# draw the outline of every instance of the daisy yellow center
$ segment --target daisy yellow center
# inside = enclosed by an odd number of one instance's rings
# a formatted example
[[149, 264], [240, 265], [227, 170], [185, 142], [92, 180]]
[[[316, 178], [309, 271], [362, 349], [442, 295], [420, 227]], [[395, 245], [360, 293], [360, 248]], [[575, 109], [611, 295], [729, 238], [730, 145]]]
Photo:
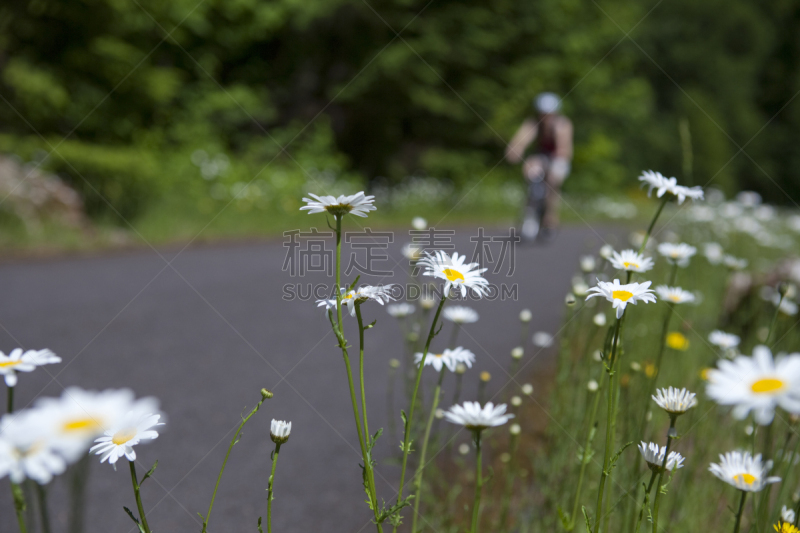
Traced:
[[129, 428], [116, 432], [112, 437], [112, 442], [116, 445], [120, 445], [124, 444], [132, 439], [136, 436], [137, 432], [135, 428]]
[[784, 388], [785, 384], [782, 380], [774, 378], [765, 378], [759, 380], [755, 382], [751, 385], [751, 390], [755, 393], [770, 393], [775, 392]]
[[73, 432], [79, 432], [88, 431], [96, 429], [99, 425], [94, 419], [90, 418], [81, 418], [79, 419], [75, 419], [65, 422], [62, 427], [63, 431], [68, 433]]
[[20, 364], [22, 362], [20, 361], [8, 361], [4, 362], [0, 362], [0, 368], [6, 368], [15, 366]]
[[633, 293], [623, 290], [617, 290], [612, 292], [612, 297], [615, 299], [620, 300], [624, 302], [628, 301], [629, 299], [633, 297]]
[[345, 299], [352, 299], [354, 296], [354, 294], [347, 294], [342, 298]]
[[434, 354], [434, 357], [440, 358], [443, 357], [443, 354]]
[[639, 266], [637, 263], [631, 262], [624, 262], [623, 265], [626, 268], [631, 268], [631, 267], [635, 268], [639, 268]]
[[747, 485], [751, 485], [756, 481], [756, 477], [751, 474], [747, 473], [742, 473], [744, 474], [738, 474], [734, 476], [733, 477], [734, 481], [738, 481], [740, 480], [747, 484]]
[[459, 271], [449, 268], [443, 268], [443, 272], [449, 281], [453, 282], [458, 281], [464, 282], [465, 280], [464, 276]]
[[671, 257], [673, 258], [677, 258], [681, 256], [680, 252], [674, 251], [671, 253]]
[[672, 294], [668, 296], [668, 299], [674, 302], [678, 302], [680, 300], [680, 296], [677, 294]]

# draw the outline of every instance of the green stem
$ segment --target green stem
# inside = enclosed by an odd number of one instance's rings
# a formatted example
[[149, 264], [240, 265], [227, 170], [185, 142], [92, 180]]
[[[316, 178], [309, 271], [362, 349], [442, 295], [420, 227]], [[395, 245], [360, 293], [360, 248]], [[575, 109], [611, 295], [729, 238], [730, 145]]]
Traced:
[[51, 529], [47, 501], [46, 491], [45, 487], [37, 483], [34, 483], [38, 501], [42, 533], [50, 533]]
[[653, 218], [648, 228], [639, 251], [639, 255], [644, 252], [645, 248], [656, 222], [660, 215], [668, 200], [668, 196], [669, 195], [665, 194], [660, 205]]
[[262, 398], [249, 414], [243, 418], [237, 429], [229, 445], [215, 484], [208, 510], [203, 520], [202, 533], [206, 533], [208, 524], [215, 499], [218, 490], [222, 475], [226, 466], [227, 461], [234, 445], [238, 442], [240, 432], [249, 419], [258, 411], [264, 401], [271, 396], [266, 394], [264, 389], [262, 389]]
[[608, 474], [614, 439], [613, 431], [615, 415], [615, 390], [618, 386], [618, 380], [615, 369], [617, 359], [616, 354], [619, 341], [619, 331], [622, 318], [616, 320], [612, 345], [612, 351], [608, 366], [609, 382], [606, 428], [606, 438], [603, 467], [599, 485], [595, 516], [595, 524], [593, 533], [599, 533], [601, 529], [601, 520], [603, 499], [606, 481]]
[[585, 441], [584, 445], [580, 471], [571, 515], [570, 516], [570, 530], [574, 529], [576, 521], [578, 508], [581, 496], [586, 469], [589, 463], [588, 456], [590, 447], [596, 433], [596, 426], [595, 428], [597, 414], [599, 407], [603, 382], [605, 376], [603, 374], [597, 391], [595, 391], [595, 395]]
[[[402, 501], [404, 482], [407, 465], [408, 455], [410, 451], [410, 433], [418, 391], [424, 366], [424, 362], [428, 354], [431, 342], [436, 333], [436, 326], [443, 307], [447, 299], [447, 295], [443, 295], [441, 299], [430, 328], [428, 336], [423, 353], [423, 356], [417, 369], [415, 384], [412, 394], [409, 411], [406, 417], [404, 432], [403, 447], [403, 454], [400, 483], [398, 490], [397, 504], [399, 505]], [[393, 526], [393, 533], [396, 533], [398, 525]]]
[[638, 518], [635, 528], [634, 533], [638, 533], [643, 519], [644, 512], [648, 505], [649, 501], [649, 496], [658, 473], [655, 471], [653, 471], [649, 482], [645, 489], [645, 492], [642, 504]]
[[519, 434], [511, 434], [509, 449], [511, 458], [510, 459], [508, 468], [509, 472], [507, 476], [505, 491], [503, 495], [501, 509], [501, 514], [499, 526], [499, 530], [501, 533], [506, 531], [507, 524], [516, 471], [516, 456], [519, 440]]
[[[668, 333], [670, 320], [673, 313], [674, 304], [668, 303], [668, 307], [663, 320], [658, 352], [656, 359], [654, 375], [650, 382], [644, 404], [645, 404], [644, 410], [639, 427], [639, 433], [644, 436], [647, 420], [647, 413], [649, 410], [649, 401], [655, 390], [661, 367], [666, 344], [666, 340]], [[637, 461], [637, 471], [638, 469], [638, 459]]]
[[[374, 444], [369, 442], [370, 436], [368, 425], [368, 421], [365, 390], [364, 367], [364, 333], [366, 328], [364, 326], [359, 303], [354, 303], [359, 330], [359, 364], [361, 405], [363, 416], [363, 420], [364, 438], [367, 440], [366, 445], [367, 454], [364, 458], [365, 467], [369, 481], [370, 498], [372, 502], [375, 516], [377, 520], [379, 512], [375, 485], [371, 454], [370, 450]], [[382, 526], [378, 524], [378, 530], [382, 530]]]
[[20, 533], [27, 533], [24, 514], [26, 506], [24, 497], [21, 485], [15, 483], [11, 483], [11, 488], [14, 505]]
[[[768, 516], [768, 510], [772, 485], [768, 483], [761, 492], [758, 504], [758, 510], [757, 531], [762, 532], [762, 526], [766, 523]], [[773, 423], [769, 423], [765, 428], [764, 441], [764, 447], [763, 456], [765, 460], [772, 459], [773, 435]]]
[[411, 532], [414, 533], [417, 531], [416, 527], [419, 510], [422, 488], [422, 484], [424, 469], [426, 465], [426, 453], [432, 427], [439, 401], [442, 383], [445, 372], [447, 368], [443, 365], [439, 373], [438, 381], [435, 389], [432, 404], [426, 425], [422, 445], [419, 463], [416, 473], [414, 483], [415, 487], [414, 504], [414, 509]]
[[268, 482], [268, 498], [267, 521], [267, 529], [268, 533], [271, 533], [271, 521], [272, 511], [271, 513], [272, 502], [274, 498], [273, 493], [273, 485], [277, 461], [281, 445], [280, 443], [277, 443], [272, 457], [272, 462], [271, 473]]
[[736, 516], [734, 528], [733, 533], [739, 533], [741, 521], [741, 518], [743, 513], [745, 501], [747, 495], [747, 491], [741, 491], [741, 496], [739, 505], [738, 510]]
[[478, 533], [479, 521], [479, 513], [481, 497], [481, 492], [483, 483], [482, 474], [481, 432], [479, 428], [475, 433], [476, 455], [475, 491], [473, 507], [470, 533]]
[[145, 533], [150, 533], [150, 529], [145, 514], [140, 495], [140, 488], [135, 468], [135, 461], [129, 461], [129, 464], [133, 488], [142, 528], [143, 526]]
[[772, 318], [771, 321], [769, 330], [767, 338], [765, 342], [766, 346], [770, 346], [770, 341], [774, 332], [780, 310], [780, 306], [784, 298], [784, 293], [780, 293], [780, 298]]
[[14, 399], [14, 387], [8, 387], [7, 385], [7, 413], [12, 413], [13, 411]]
[[658, 520], [661, 489], [663, 478], [665, 472], [671, 445], [675, 432], [675, 425], [677, 416], [671, 415], [670, 418], [670, 425], [667, 436], [667, 440], [664, 457], [659, 473], [654, 504], [653, 519], [653, 533], [658, 533]]

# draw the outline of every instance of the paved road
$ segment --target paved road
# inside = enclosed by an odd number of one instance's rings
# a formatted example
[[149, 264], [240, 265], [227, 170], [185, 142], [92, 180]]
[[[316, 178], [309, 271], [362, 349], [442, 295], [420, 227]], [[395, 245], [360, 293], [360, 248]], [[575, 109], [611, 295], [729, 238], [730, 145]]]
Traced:
[[[6, 352], [15, 347], [52, 348], [65, 362], [21, 377], [17, 390], [17, 406], [24, 406], [38, 396], [58, 396], [66, 385], [88, 388], [131, 387], [139, 394], [158, 396], [169, 421], [158, 441], [138, 447], [140, 470], [159, 460], [157, 474], [142, 488], [150, 525], [158, 532], [199, 532], [198, 510], [205, 513], [218, 469], [241, 413], [258, 401], [260, 388], [267, 387], [275, 393], [247, 427], [227, 466], [209, 528], [211, 532], [256, 532], [256, 517], [266, 514], [265, 493], [270, 458], [269, 421], [274, 417], [293, 421], [291, 440], [282, 449], [276, 479], [275, 532], [354, 532], [371, 530], [360, 482], [359, 453], [342, 360], [323, 314], [311, 301], [282, 301], [283, 284], [299, 281], [282, 270], [286, 250], [280, 242], [207, 246], [183, 250], [145, 250], [88, 257], [0, 264], [0, 348]], [[551, 246], [516, 249], [516, 270], [511, 277], [489, 275], [490, 280], [519, 284], [519, 302], [479, 301], [472, 305], [483, 317], [460, 338], [477, 356], [477, 371], [489, 370], [495, 391], [504, 384], [510, 349], [519, 342], [518, 310], [528, 306], [533, 312], [533, 330], [557, 331], [563, 299], [579, 255], [598, 246], [601, 234], [586, 228], [567, 228]], [[92, 462], [87, 533], [134, 532], [121, 506], [134, 507], [127, 467], [119, 470]], [[368, 304], [366, 320], [378, 319], [378, 326], [368, 332], [367, 393], [371, 407], [371, 427], [387, 426], [385, 403], [388, 359], [398, 356], [402, 338], [396, 323], [378, 305]], [[13, 531], [8, 480], [0, 481], [0, 532]], [[55, 482], [52, 510], [56, 533], [64, 531], [63, 479]], [[379, 493], [388, 499], [399, 468], [379, 466]], [[457, 249], [469, 252], [475, 247], [461, 230], [456, 236]], [[402, 263], [400, 246], [407, 238], [399, 237], [388, 254]], [[397, 444], [384, 437], [380, 444], [384, 453]], [[302, 283], [325, 282], [326, 277], [308, 275]], [[403, 282], [402, 265], [397, 276], [384, 281]]]

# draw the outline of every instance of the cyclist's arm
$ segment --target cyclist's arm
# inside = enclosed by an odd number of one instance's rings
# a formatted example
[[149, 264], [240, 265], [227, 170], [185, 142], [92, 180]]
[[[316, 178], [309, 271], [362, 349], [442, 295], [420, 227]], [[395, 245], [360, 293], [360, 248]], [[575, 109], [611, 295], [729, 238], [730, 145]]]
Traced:
[[535, 140], [537, 133], [537, 129], [535, 124], [531, 119], [527, 119], [523, 123], [513, 137], [506, 149], [505, 156], [508, 161], [513, 164], [519, 163], [522, 159], [526, 148]]
[[567, 117], [563, 117], [555, 124], [555, 134], [556, 146], [554, 156], [560, 158], [571, 160], [573, 155], [573, 129], [571, 121]]

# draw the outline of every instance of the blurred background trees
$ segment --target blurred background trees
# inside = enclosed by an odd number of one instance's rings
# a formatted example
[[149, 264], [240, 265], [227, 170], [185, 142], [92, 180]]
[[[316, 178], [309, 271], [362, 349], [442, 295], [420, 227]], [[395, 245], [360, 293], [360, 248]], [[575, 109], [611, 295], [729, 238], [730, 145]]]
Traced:
[[577, 125], [574, 171], [566, 187], [574, 192], [609, 192], [628, 184], [641, 169], [653, 168], [700, 186], [712, 183], [729, 192], [748, 187], [781, 204], [800, 187], [793, 142], [800, 127], [800, 105], [793, 101], [800, 87], [800, 0], [725, 0], [652, 2], [553, 0], [433, 0], [172, 0], [6, 0], [0, 9], [0, 151], [37, 161], [49, 154], [43, 166], [67, 178], [83, 195], [89, 213], [99, 217], [111, 210], [132, 218], [163, 196], [215, 197], [213, 180], [250, 182], [255, 176], [266, 180], [265, 192], [274, 193], [322, 173], [378, 185], [395, 184], [412, 175], [446, 180], [459, 191], [482, 179], [497, 183], [519, 179], [519, 170], [500, 162], [504, 145], [531, 110], [531, 98], [544, 89], [565, 95], [564, 109]]

